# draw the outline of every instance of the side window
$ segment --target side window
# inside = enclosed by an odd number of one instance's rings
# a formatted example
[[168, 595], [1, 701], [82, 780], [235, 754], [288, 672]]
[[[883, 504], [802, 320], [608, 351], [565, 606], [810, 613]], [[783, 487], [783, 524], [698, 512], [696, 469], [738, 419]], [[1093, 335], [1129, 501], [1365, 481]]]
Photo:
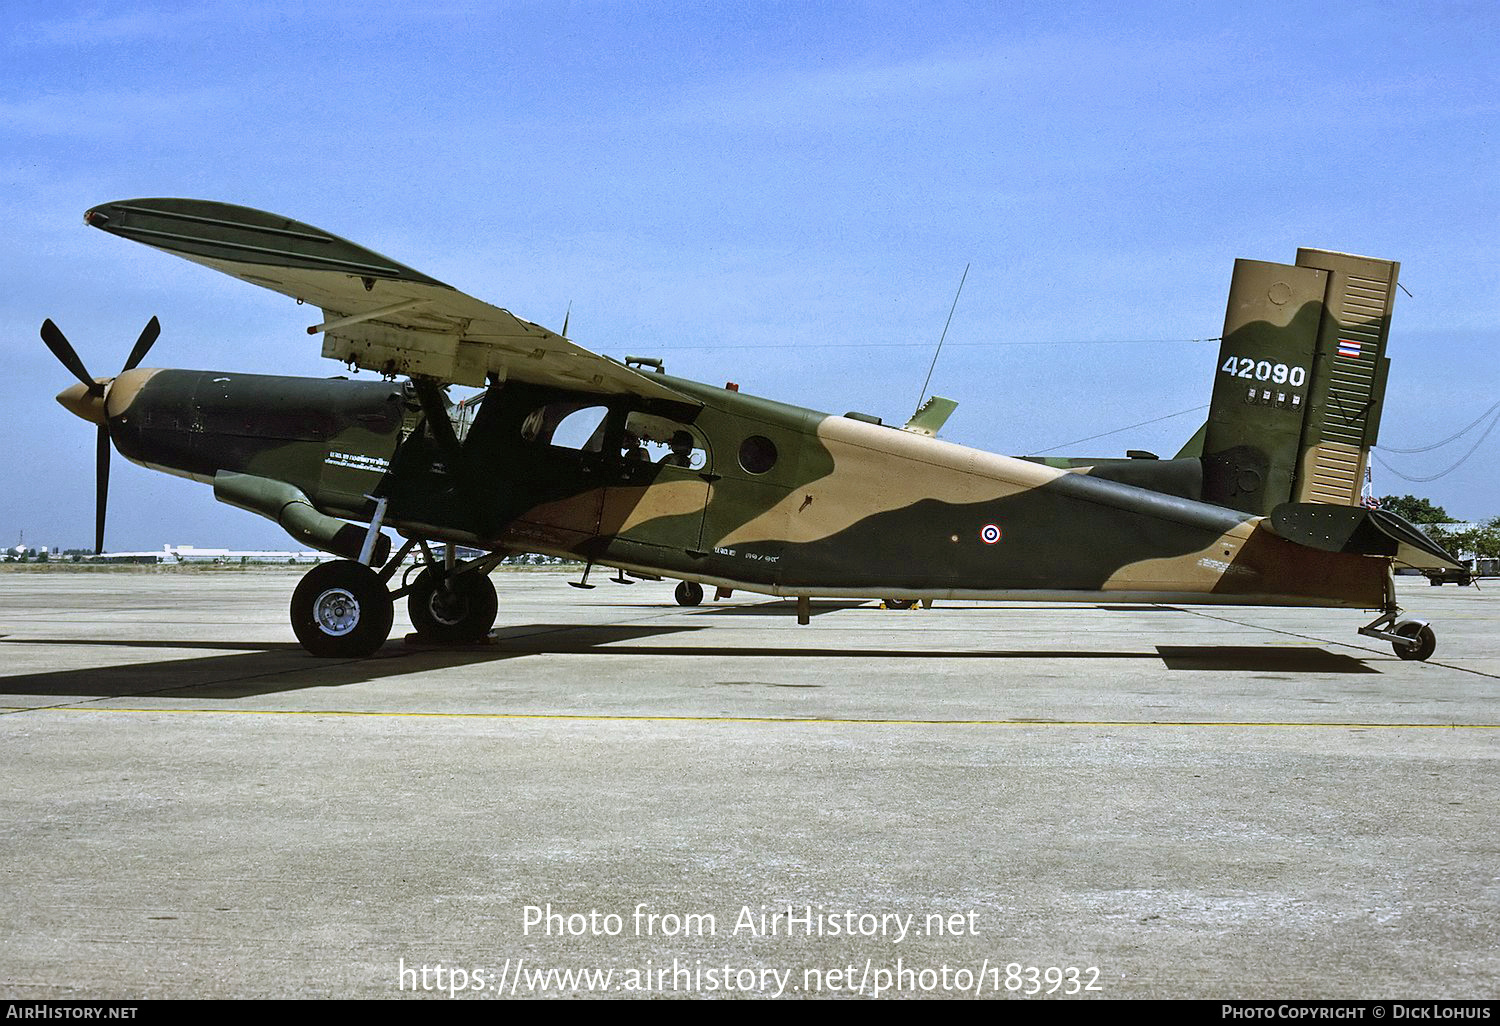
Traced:
[[608, 409], [603, 406], [593, 406], [573, 411], [565, 416], [558, 424], [551, 438], [551, 444], [556, 447], [592, 452], [602, 452], [604, 433]]
[[630, 415], [627, 421], [621, 447], [621, 458], [667, 466], [673, 466], [698, 471], [707, 470], [709, 463], [709, 455], [706, 443], [701, 433], [689, 425], [662, 417], [636, 412]]
[[523, 440], [559, 448], [585, 452], [603, 452], [608, 408], [602, 405], [581, 406], [576, 403], [554, 403], [534, 411], [522, 422], [521, 433]]
[[770, 470], [777, 462], [778, 452], [774, 443], [767, 437], [760, 435], [751, 435], [743, 440], [739, 453], [739, 461], [742, 468], [750, 474], [763, 474]]

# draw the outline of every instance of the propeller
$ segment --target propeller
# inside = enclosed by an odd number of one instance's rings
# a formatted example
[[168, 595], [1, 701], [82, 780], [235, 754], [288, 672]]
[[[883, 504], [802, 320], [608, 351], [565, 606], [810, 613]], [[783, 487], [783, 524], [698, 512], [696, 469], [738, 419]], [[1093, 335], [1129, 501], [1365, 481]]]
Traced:
[[45, 320], [41, 328], [41, 336], [44, 343], [57, 359], [85, 385], [90, 395], [102, 396], [105, 390], [104, 385], [96, 381], [89, 375], [85, 366], [67, 339], [50, 318]]
[[[107, 392], [114, 379], [100, 380], [93, 378], [67, 338], [51, 319], [46, 319], [41, 328], [41, 338], [49, 350], [84, 386], [84, 395], [96, 400], [98, 404], [66, 405], [83, 417], [85, 408], [97, 415], [98, 429], [96, 439], [96, 481], [95, 554], [102, 554], [106, 514], [111, 446], [108, 427]], [[138, 367], [160, 335], [159, 319], [153, 316], [139, 335], [121, 371], [125, 373]], [[96, 419], [87, 415], [84, 419]]]
[[153, 316], [141, 332], [122, 369], [122, 373], [136, 369], [159, 337], [161, 328], [157, 317]]

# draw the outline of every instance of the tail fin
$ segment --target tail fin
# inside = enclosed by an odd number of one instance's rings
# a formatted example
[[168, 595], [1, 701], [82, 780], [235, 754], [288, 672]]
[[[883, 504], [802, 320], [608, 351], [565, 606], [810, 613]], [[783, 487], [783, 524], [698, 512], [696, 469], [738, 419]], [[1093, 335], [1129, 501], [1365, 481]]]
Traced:
[[1262, 516], [1286, 501], [1357, 506], [1370, 448], [1376, 441], [1389, 364], [1385, 356], [1399, 263], [1320, 250], [1299, 249], [1295, 266], [1238, 259], [1233, 275], [1209, 419], [1203, 439], [1204, 500]]

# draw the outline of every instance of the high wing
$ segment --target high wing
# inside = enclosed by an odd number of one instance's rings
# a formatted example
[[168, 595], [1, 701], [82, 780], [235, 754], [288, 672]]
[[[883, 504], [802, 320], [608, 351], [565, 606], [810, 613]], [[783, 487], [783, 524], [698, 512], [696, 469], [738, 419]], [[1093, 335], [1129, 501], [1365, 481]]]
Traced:
[[578, 346], [558, 334], [467, 295], [442, 282], [320, 229], [271, 213], [218, 202], [176, 198], [153, 198], [110, 202], [87, 211], [85, 222], [104, 231], [152, 246], [322, 309], [323, 320], [308, 333], [323, 332], [323, 356], [384, 374], [426, 376], [457, 385], [484, 386], [490, 376], [606, 394], [621, 393], [699, 404], [647, 375]]

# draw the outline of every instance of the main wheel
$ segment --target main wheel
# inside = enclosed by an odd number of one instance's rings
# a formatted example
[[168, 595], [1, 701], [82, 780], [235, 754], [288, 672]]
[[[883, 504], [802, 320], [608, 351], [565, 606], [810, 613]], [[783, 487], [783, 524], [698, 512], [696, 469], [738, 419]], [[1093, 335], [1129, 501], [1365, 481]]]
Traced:
[[389, 635], [393, 619], [393, 603], [381, 579], [371, 568], [355, 561], [341, 560], [317, 565], [304, 576], [293, 593], [290, 609], [291, 624], [299, 641], [308, 652], [319, 657], [359, 658], [371, 655], [383, 645]]
[[1435, 651], [1435, 635], [1430, 626], [1414, 621], [1405, 621], [1395, 625], [1394, 632], [1399, 635], [1416, 640], [1416, 646], [1406, 646], [1393, 642], [1392, 647], [1398, 657], [1404, 660], [1419, 661], [1426, 661]]
[[704, 597], [704, 591], [701, 585], [692, 581], [681, 581], [677, 586], [674, 592], [675, 601], [680, 605], [687, 607], [700, 605]]
[[454, 575], [447, 588], [440, 585], [437, 575], [430, 569], [424, 569], [413, 584], [408, 597], [408, 613], [419, 636], [426, 640], [445, 643], [468, 643], [484, 640], [495, 621], [498, 609], [498, 598], [493, 584], [486, 574], [472, 573]]

